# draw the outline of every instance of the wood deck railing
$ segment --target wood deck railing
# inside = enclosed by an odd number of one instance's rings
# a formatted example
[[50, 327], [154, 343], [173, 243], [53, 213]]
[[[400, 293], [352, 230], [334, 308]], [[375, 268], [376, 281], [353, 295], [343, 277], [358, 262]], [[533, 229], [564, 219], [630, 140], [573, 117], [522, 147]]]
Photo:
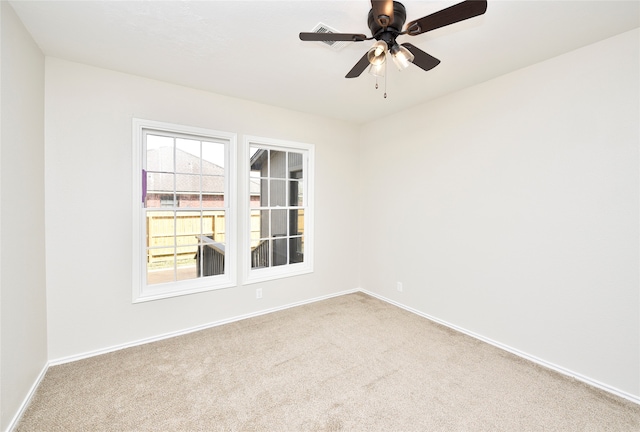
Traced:
[[209, 236], [198, 236], [202, 244], [202, 249], [199, 249], [196, 254], [196, 260], [197, 276], [210, 276], [224, 274], [225, 264], [225, 245], [215, 241]]
[[256, 247], [252, 249], [251, 254], [251, 267], [256, 268], [269, 267], [269, 240], [264, 240], [260, 241]]

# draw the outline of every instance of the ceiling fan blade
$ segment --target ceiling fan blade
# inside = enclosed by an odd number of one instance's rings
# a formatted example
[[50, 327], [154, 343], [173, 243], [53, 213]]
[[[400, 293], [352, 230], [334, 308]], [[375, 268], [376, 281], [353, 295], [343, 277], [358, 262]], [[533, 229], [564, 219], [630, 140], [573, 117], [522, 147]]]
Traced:
[[337, 33], [331, 33], [301, 32], [299, 35], [301, 41], [351, 41], [355, 42], [367, 40], [367, 36], [363, 34]]
[[406, 47], [414, 56], [413, 64], [417, 66], [426, 71], [430, 70], [437, 66], [441, 62], [438, 59], [428, 54], [420, 49], [409, 43], [403, 43], [402, 46]]
[[361, 74], [367, 67], [370, 64], [368, 58], [367, 53], [365, 53], [365, 54], [348, 73], [345, 77], [346, 78], [354, 78], [360, 76]]
[[423, 33], [442, 27], [484, 14], [487, 8], [487, 0], [467, 0], [409, 23], [406, 28], [407, 34], [414, 36]]
[[394, 17], [393, 4], [393, 0], [371, 0], [372, 8], [373, 12], [373, 16], [378, 24], [384, 28], [389, 26], [393, 21]]

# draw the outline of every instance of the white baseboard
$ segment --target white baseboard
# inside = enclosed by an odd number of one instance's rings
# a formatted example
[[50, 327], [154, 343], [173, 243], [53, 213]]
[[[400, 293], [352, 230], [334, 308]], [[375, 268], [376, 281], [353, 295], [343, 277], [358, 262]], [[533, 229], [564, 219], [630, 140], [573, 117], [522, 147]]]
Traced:
[[50, 364], [46, 363], [43, 367], [36, 379], [27, 393], [27, 394], [21, 405], [9, 424], [6, 430], [8, 432], [12, 432], [25, 412], [35, 393], [47, 372]]
[[84, 359], [132, 347], [167, 339], [226, 324], [275, 312], [336, 297], [361, 291], [357, 288], [318, 297], [263, 310], [216, 321], [201, 325], [177, 331], [137, 340], [96, 350], [51, 360], [49, 362], [49, 366], [54, 366]]
[[361, 289], [360, 291], [371, 296], [432, 321], [496, 347], [559, 373], [573, 378], [591, 386], [595, 387], [640, 405], [640, 397], [626, 392], [570, 370], [554, 364], [496, 341], [447, 322], [393, 300], [387, 298], [376, 293]]

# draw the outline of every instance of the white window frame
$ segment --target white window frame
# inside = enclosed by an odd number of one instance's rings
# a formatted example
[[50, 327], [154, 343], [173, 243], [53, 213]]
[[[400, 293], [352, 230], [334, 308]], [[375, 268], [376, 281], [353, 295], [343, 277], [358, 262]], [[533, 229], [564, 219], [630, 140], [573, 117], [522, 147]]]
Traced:
[[[249, 284], [312, 273], [314, 268], [314, 180], [315, 146], [311, 144], [254, 136], [245, 136], [243, 142], [241, 173], [242, 188], [243, 192], [240, 205], [244, 220], [242, 233], [243, 237], [242, 243], [243, 265], [243, 284]], [[251, 269], [251, 218], [250, 195], [250, 146], [258, 146], [262, 148], [273, 150], [298, 152], [303, 154], [304, 173], [303, 182], [304, 191], [303, 195], [304, 209], [304, 262], [289, 264], [257, 269]]]
[[[132, 240], [133, 263], [132, 270], [132, 302], [136, 303], [237, 286], [236, 268], [237, 242], [236, 212], [236, 158], [237, 136], [233, 133], [155, 121], [134, 118], [132, 122], [132, 196], [133, 212], [132, 225], [133, 231]], [[225, 188], [225, 274], [175, 282], [150, 285], [146, 283], [147, 272], [146, 231], [145, 211], [142, 196], [143, 147], [144, 148], [143, 134], [145, 130], [154, 130], [168, 133], [189, 135], [226, 141], [225, 162], [226, 177]]]

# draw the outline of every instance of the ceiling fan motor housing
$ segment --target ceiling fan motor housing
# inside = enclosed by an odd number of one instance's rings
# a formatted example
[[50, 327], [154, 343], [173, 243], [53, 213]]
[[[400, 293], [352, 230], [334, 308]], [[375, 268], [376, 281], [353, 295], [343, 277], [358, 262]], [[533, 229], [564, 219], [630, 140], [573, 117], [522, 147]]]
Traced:
[[393, 1], [393, 21], [386, 27], [381, 26], [378, 22], [377, 16], [375, 18], [373, 9], [370, 10], [368, 16], [368, 25], [374, 38], [377, 40], [383, 39], [387, 42], [388, 35], [385, 37], [382, 36], [386, 33], [390, 33], [394, 41], [397, 35], [402, 32], [402, 29], [406, 20], [406, 10], [403, 4], [399, 2]]

